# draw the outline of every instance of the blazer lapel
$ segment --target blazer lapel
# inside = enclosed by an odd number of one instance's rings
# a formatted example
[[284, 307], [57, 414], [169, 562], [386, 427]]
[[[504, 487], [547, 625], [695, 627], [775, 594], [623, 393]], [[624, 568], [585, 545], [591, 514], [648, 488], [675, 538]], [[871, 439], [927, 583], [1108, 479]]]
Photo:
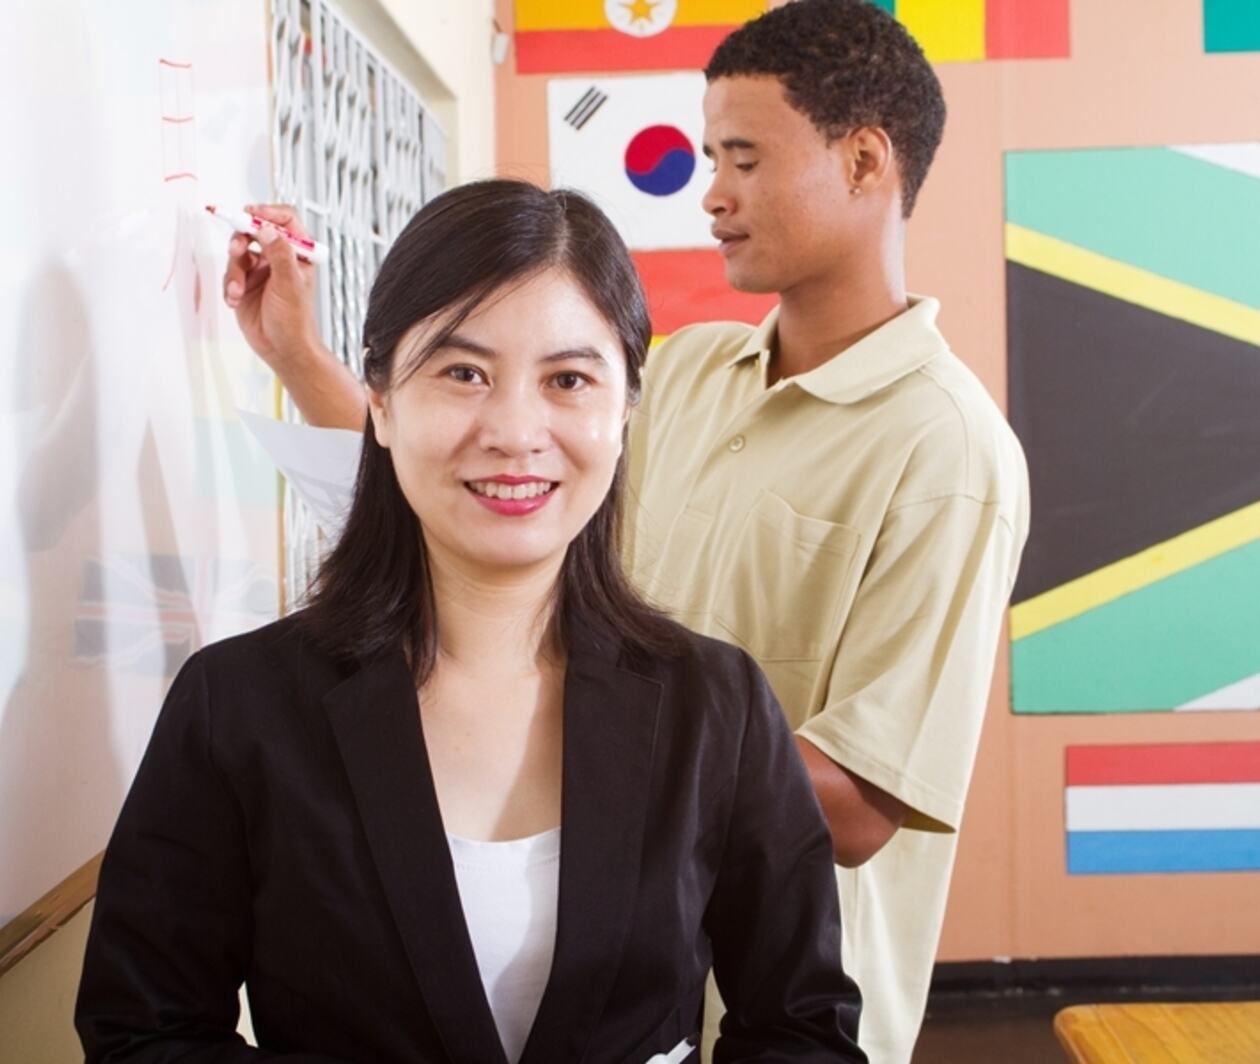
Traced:
[[660, 683], [618, 667], [616, 641], [600, 641], [587, 632], [569, 650], [564, 699], [562, 830], [557, 933], [551, 974], [520, 1064], [550, 1064], [581, 1061], [618, 972], [637, 895], [660, 699]]
[[423, 736], [414, 684], [401, 653], [375, 659], [325, 696], [324, 702], [386, 897], [429, 1013], [450, 1060], [465, 1064], [507, 1064], [482, 985], [464, 918]]

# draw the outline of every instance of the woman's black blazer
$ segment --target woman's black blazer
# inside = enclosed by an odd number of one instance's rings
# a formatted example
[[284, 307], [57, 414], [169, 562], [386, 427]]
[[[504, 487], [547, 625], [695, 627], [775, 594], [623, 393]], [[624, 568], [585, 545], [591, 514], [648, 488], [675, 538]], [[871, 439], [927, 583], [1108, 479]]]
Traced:
[[[414, 685], [401, 652], [356, 665], [337, 664], [306, 638], [298, 616], [203, 649], [187, 662], [171, 688], [105, 855], [75, 1016], [89, 1061], [355, 1061], [364, 1064], [505, 1064], [476, 967], [426, 754]], [[564, 690], [562, 824], [558, 917], [553, 967], [521, 1064], [637, 1064], [670, 1049], [700, 1027], [705, 975], [712, 965], [728, 1007], [715, 1061], [864, 1061], [855, 1044], [859, 994], [840, 966], [840, 925], [829, 835], [791, 735], [762, 674], [743, 651], [690, 633], [676, 658], [631, 663], [616, 642], [585, 632], [570, 649]], [[259, 1050], [236, 1037], [238, 986], [246, 982]]]

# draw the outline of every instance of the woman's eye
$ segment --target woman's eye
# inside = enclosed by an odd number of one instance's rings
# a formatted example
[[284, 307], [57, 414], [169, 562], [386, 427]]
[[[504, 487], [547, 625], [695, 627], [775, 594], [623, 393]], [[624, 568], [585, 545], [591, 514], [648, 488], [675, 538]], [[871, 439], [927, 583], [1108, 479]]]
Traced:
[[566, 391], [572, 391], [579, 390], [587, 383], [587, 379], [583, 375], [572, 372], [565, 372], [556, 375], [553, 379], [553, 383], [560, 389]]
[[462, 383], [476, 383], [484, 378], [481, 372], [473, 367], [465, 365], [458, 365], [450, 367], [447, 371], [447, 374], [454, 379]]

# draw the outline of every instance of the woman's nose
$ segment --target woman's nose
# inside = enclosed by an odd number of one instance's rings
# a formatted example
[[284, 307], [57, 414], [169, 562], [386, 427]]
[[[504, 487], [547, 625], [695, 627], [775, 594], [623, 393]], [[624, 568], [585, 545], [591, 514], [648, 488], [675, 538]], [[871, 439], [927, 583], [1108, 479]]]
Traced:
[[545, 450], [549, 444], [551, 432], [549, 408], [543, 397], [530, 387], [499, 387], [481, 407], [480, 442], [483, 448], [509, 455], [527, 454]]

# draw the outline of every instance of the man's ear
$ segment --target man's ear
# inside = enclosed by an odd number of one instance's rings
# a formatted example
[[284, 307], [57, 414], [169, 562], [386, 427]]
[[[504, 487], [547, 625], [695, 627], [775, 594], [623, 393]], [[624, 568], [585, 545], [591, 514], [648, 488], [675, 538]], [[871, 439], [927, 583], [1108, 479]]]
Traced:
[[374, 434], [377, 441], [383, 448], [388, 449], [390, 445], [391, 420], [388, 407], [388, 397], [380, 394], [370, 387], [365, 387], [369, 413], [373, 423]]
[[896, 178], [896, 170], [892, 142], [885, 130], [878, 127], [861, 127], [851, 132], [845, 139], [847, 151], [848, 176], [851, 188], [861, 192], [871, 192], [885, 183]]

